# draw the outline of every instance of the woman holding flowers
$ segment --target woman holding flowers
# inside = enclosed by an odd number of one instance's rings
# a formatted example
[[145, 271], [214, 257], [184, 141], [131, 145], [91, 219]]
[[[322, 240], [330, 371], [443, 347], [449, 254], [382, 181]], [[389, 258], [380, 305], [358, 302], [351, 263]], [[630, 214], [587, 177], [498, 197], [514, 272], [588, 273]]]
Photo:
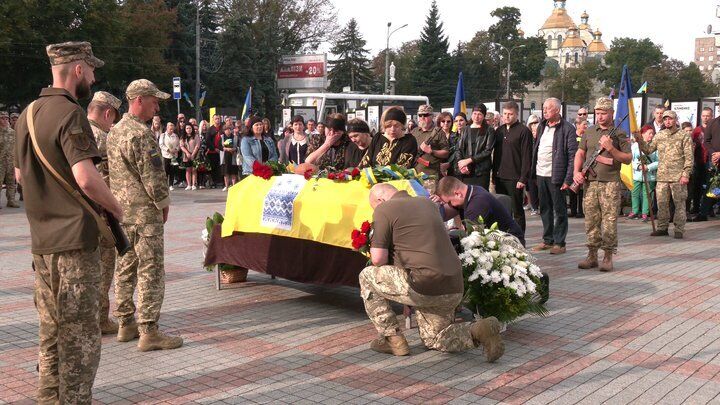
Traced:
[[250, 135], [242, 138], [240, 142], [240, 148], [243, 160], [242, 167], [242, 175], [249, 175], [253, 173], [253, 163], [257, 161], [264, 163], [278, 160], [278, 154], [273, 140], [269, 135], [265, 135], [263, 123], [259, 117], [253, 115], [249, 120]]
[[237, 152], [237, 145], [238, 140], [236, 136], [232, 134], [232, 130], [231, 126], [225, 126], [221, 140], [222, 144], [222, 152], [221, 156], [222, 164], [221, 168], [224, 179], [224, 186], [223, 191], [227, 191], [228, 188], [237, 182], [238, 168], [235, 157]]

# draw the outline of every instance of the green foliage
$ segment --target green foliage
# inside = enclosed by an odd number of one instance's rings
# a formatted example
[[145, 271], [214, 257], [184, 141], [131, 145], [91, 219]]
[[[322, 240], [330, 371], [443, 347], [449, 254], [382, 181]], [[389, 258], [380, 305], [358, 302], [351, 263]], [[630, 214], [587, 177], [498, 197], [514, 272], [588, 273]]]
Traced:
[[356, 19], [351, 19], [339, 38], [335, 41], [331, 52], [339, 58], [330, 62], [332, 67], [328, 75], [330, 82], [329, 91], [336, 92], [341, 92], [344, 86], [350, 86], [352, 91], [369, 92], [373, 92], [378, 91], [378, 82], [375, 81], [370, 65], [370, 60], [366, 57], [369, 52], [365, 47], [366, 42], [358, 30]]
[[702, 97], [717, 95], [718, 87], [705, 77], [694, 63], [687, 65], [680, 61], [675, 59], [666, 59], [658, 66], [647, 67], [642, 73], [642, 80], [648, 82], [648, 92], [659, 94], [666, 98], [673, 100], [696, 99]]
[[659, 65], [665, 58], [660, 47], [647, 38], [639, 40], [632, 38], [616, 38], [612, 42], [609, 50], [605, 56], [605, 67], [599, 74], [598, 78], [604, 82], [607, 87], [617, 87], [621, 79], [622, 73], [623, 65], [627, 65], [630, 71], [633, 86], [638, 87], [642, 84], [641, 76], [644, 70], [649, 67]]
[[554, 77], [549, 79], [549, 84], [548, 89], [550, 97], [555, 97], [565, 101], [578, 103], [586, 105], [589, 103], [595, 81], [600, 67], [600, 61], [596, 59], [588, 59], [584, 64], [577, 68], [567, 68], [563, 71], [557, 72]]
[[454, 96], [454, 86], [456, 82], [456, 75], [451, 68], [452, 63], [448, 50], [449, 46], [447, 37], [443, 31], [443, 24], [440, 20], [437, 3], [433, 0], [418, 44], [418, 54], [414, 61], [414, 74], [412, 83], [415, 89], [422, 89], [420, 93], [429, 97], [431, 104], [438, 106], [452, 105]]

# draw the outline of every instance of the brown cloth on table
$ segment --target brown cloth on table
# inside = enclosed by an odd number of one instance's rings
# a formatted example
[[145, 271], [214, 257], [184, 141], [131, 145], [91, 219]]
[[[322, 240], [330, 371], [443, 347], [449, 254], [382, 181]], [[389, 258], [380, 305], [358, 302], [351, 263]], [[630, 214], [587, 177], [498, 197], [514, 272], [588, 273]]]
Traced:
[[221, 237], [221, 226], [217, 225], [213, 231], [206, 255], [205, 266], [222, 263], [235, 265], [297, 282], [327, 285], [339, 285], [359, 287], [359, 274], [366, 266], [367, 258], [358, 252], [352, 250], [303, 239], [256, 233], [235, 233], [228, 237]]

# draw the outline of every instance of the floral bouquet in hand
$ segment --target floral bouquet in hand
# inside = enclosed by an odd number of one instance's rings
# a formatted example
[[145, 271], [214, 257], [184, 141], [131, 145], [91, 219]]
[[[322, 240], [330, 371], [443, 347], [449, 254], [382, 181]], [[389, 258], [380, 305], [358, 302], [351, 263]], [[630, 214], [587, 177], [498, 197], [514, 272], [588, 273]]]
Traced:
[[364, 255], [368, 257], [370, 256], [370, 242], [372, 234], [372, 226], [370, 222], [364, 221], [362, 224], [360, 229], [354, 229], [351, 234], [351, 237], [353, 249], [358, 251]]
[[538, 291], [542, 288], [542, 274], [539, 268], [517, 238], [497, 229], [497, 224], [493, 224], [489, 229], [485, 227], [481, 217], [478, 222], [466, 221], [466, 235], [459, 240], [463, 251], [458, 255], [461, 261], [465, 283], [464, 303], [482, 317], [494, 316], [502, 322], [509, 322], [527, 313], [531, 313], [543, 316], [547, 316], [547, 310], [542, 302], [542, 297]]
[[707, 187], [707, 191], [706, 196], [712, 198], [716, 199], [720, 198], [720, 173], [716, 167], [711, 168], [711, 177], [708, 182]]
[[232, 138], [228, 138], [230, 139], [226, 139], [223, 143], [223, 146], [228, 148], [232, 148], [233, 146], [233, 140]]

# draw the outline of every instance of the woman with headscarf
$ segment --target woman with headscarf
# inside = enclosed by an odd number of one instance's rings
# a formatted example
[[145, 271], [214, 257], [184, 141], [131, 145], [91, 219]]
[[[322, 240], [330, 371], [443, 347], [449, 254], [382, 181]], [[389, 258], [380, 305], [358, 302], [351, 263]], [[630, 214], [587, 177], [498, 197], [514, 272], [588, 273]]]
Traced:
[[392, 106], [383, 113], [381, 119], [381, 124], [383, 132], [375, 136], [372, 141], [367, 153], [359, 167], [371, 167], [395, 164], [409, 169], [414, 167], [418, 151], [418, 146], [415, 137], [405, 131], [406, 114], [400, 106]]

